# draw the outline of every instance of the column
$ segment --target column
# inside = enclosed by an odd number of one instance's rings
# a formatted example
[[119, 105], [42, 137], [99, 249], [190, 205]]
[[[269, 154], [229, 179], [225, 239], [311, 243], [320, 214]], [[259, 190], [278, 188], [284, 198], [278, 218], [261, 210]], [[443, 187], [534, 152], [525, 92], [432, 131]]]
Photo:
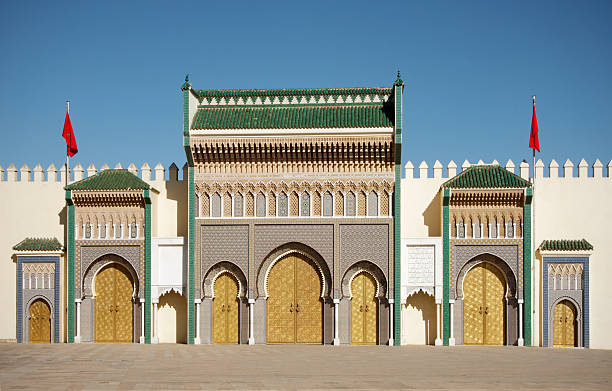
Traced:
[[389, 320], [389, 341], [388, 345], [393, 347], [394, 343], [394, 299], [389, 299], [389, 309], [390, 313]]
[[519, 326], [519, 331], [518, 346], [524, 346], [523, 327], [523, 306], [524, 300], [522, 299], [518, 299], [518, 305], [519, 305], [518, 309], [518, 313], [519, 321], [518, 320]]
[[455, 346], [454, 329], [454, 304], [455, 300], [449, 300], [450, 308], [450, 331], [449, 346]]
[[201, 344], [200, 331], [200, 315], [201, 299], [194, 299], [194, 302], [196, 306], [196, 331], [194, 340], [194, 344]]
[[336, 346], [340, 344], [339, 341], [339, 323], [338, 325], [339, 319], [339, 307], [340, 299], [333, 299], [334, 309], [334, 334], [333, 345], [335, 345]]
[[250, 345], [254, 345], [254, 309], [255, 299], [248, 299], [249, 309], [249, 333], [248, 344]]
[[141, 330], [139, 343], [144, 345], [145, 341], [144, 333], [145, 325], [145, 317], [144, 312], [145, 300], [144, 298], [140, 298], [140, 304], [141, 324]]
[[437, 310], [436, 325], [436, 336], [435, 345], [440, 347], [443, 343], [441, 337], [441, 325], [442, 321], [441, 316], [441, 307], [442, 303], [437, 301], [436, 306]]
[[159, 343], [158, 330], [158, 300], [160, 299], [152, 299], [153, 307], [152, 315], [153, 317], [153, 335], [152, 342], [153, 344], [157, 344]]
[[75, 344], [76, 343], [80, 343], [81, 341], [81, 330], [80, 307], [82, 300], [80, 299], [75, 299], [76, 309], [76, 335], [74, 339]]

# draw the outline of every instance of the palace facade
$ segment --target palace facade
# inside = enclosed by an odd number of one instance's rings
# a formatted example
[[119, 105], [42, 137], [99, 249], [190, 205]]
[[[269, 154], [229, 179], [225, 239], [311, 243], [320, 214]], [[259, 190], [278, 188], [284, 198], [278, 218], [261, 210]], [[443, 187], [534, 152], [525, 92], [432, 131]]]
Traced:
[[65, 187], [66, 169], [34, 167], [0, 169], [0, 198], [3, 202], [2, 277], [7, 314], [0, 325], [0, 339], [27, 342], [108, 342], [216, 344], [393, 344], [561, 346], [612, 348], [605, 331], [612, 326], [605, 294], [612, 249], [603, 232], [612, 215], [608, 197], [611, 192], [610, 165], [580, 163], [576, 174], [568, 159], [560, 176], [553, 160], [545, 177], [541, 160], [532, 170], [523, 162], [516, 173], [514, 163], [464, 163], [459, 172], [455, 162], [401, 166], [403, 83], [399, 76], [390, 87], [362, 88], [250, 90], [195, 90], [187, 79], [182, 87], [184, 115], [183, 144], [187, 160], [179, 180], [178, 166], [107, 167], [75, 166]]

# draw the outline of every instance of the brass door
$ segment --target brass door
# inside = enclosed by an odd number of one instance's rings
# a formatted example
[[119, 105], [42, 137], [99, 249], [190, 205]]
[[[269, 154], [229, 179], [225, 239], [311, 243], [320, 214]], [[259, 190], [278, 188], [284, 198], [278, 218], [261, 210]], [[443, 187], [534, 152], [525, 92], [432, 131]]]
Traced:
[[501, 272], [494, 266], [484, 262], [471, 269], [465, 277], [463, 285], [464, 295], [464, 344], [504, 345], [505, 306], [505, 280]]
[[95, 317], [95, 342], [132, 342], [133, 338], [133, 307], [132, 302], [133, 284], [131, 278], [123, 268], [116, 264], [112, 264], [102, 269], [98, 274], [96, 278]]
[[369, 344], [373, 345], [377, 343], [378, 330], [377, 323], [378, 318], [377, 313], [377, 301], [375, 297], [376, 291], [376, 284], [373, 278], [369, 274], [362, 272], [355, 277], [351, 284], [352, 299], [351, 302], [351, 344]]
[[567, 300], [563, 300], [555, 306], [554, 311], [553, 336], [553, 346], [560, 347], [572, 347], [576, 346], [576, 335], [577, 337], [575, 322], [576, 324], [576, 312], [573, 304]]
[[321, 291], [321, 281], [313, 264], [302, 256], [292, 254], [278, 261], [269, 272], [268, 281], [267, 320], [267, 343], [322, 343], [322, 305], [320, 297]]
[[49, 306], [42, 300], [36, 300], [30, 307], [29, 337], [31, 343], [51, 343], [51, 314]]
[[234, 277], [227, 273], [223, 273], [215, 280], [214, 289], [215, 298], [213, 300], [213, 343], [224, 344], [237, 344], [239, 341], [239, 313], [238, 284]]

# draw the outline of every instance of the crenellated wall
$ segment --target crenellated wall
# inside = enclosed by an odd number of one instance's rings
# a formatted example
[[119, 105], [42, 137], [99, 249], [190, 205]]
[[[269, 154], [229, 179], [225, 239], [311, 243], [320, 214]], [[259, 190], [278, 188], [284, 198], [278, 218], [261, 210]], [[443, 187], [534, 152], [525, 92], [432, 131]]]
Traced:
[[[32, 170], [27, 164], [18, 169], [12, 164], [5, 169], [0, 166], [0, 250], [0, 303], [5, 310], [3, 319], [0, 323], [0, 340], [15, 340], [16, 336], [15, 317], [16, 261], [12, 247], [27, 237], [56, 237], [64, 246], [65, 240], [65, 193], [64, 189], [66, 174], [65, 166], [58, 169], [52, 164], [45, 169], [38, 163]], [[149, 183], [159, 194], [152, 192], [153, 202], [153, 236], [168, 238], [186, 236], [186, 196], [187, 186], [184, 180], [179, 180], [179, 169], [174, 163], [167, 168], [158, 163], [153, 169], [145, 162], [139, 170], [132, 162], [127, 169]], [[92, 163], [85, 169], [79, 163], [70, 170], [69, 183], [97, 174], [98, 170]], [[65, 341], [65, 314], [61, 321], [61, 341]], [[65, 260], [62, 258], [61, 271], [62, 285], [65, 283]], [[110, 169], [109, 165], [105, 164], [99, 170]], [[61, 308], [65, 308], [64, 296], [62, 296]], [[123, 168], [120, 163], [113, 168]]]
[[[590, 260], [590, 331], [592, 348], [612, 349], [612, 342], [605, 333], [612, 328], [612, 314], [609, 310], [608, 289], [612, 276], [612, 245], [607, 228], [612, 220], [612, 160], [605, 165], [598, 159], [590, 165], [583, 159], [576, 165], [568, 158], [561, 167], [554, 159], [546, 165], [540, 160], [536, 161], [533, 208], [533, 242], [536, 249], [545, 239], [586, 239], [595, 247]], [[453, 160], [444, 166], [437, 160], [431, 167], [425, 162], [421, 162], [417, 168], [409, 160], [405, 166], [405, 176], [402, 180], [402, 238], [417, 239], [441, 236], [441, 196], [439, 190], [442, 184], [473, 164], [500, 164], [496, 161], [472, 163], [465, 161], [460, 168]], [[537, 252], [534, 264], [534, 278], [533, 333], [535, 346], [541, 344], [541, 307], [540, 298], [542, 258]], [[503, 167], [525, 179], [529, 179], [530, 164], [522, 161], [518, 166], [510, 160]]]

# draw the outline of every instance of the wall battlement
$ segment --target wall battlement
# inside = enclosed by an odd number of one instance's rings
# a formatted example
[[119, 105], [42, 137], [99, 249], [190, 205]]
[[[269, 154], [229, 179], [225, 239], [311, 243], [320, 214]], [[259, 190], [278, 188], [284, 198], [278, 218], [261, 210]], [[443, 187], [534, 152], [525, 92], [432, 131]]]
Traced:
[[[604, 170], [604, 165], [598, 158], [593, 164], [589, 166], [585, 159], [581, 159], [577, 166], [568, 158], [561, 167], [553, 158], [546, 168], [543, 161], [540, 158], [535, 165], [535, 178], [546, 179], [570, 178], [591, 179], [595, 180], [600, 179], [610, 180], [612, 176], [612, 160], [610, 160]], [[431, 167], [423, 160], [417, 168], [410, 160], [404, 166], [406, 180], [414, 180], [434, 178], [452, 178], [464, 170], [474, 165], [483, 165], [487, 164], [500, 165], [497, 159], [490, 163], [486, 163], [481, 160], [476, 163], [471, 163], [466, 159], [459, 168], [452, 159], [447, 165], [446, 169], [438, 159]], [[525, 179], [529, 179], [531, 165], [524, 161], [517, 166], [512, 160], [508, 160], [504, 166], [507, 170], [520, 176]]]
[[[18, 170], [13, 163], [5, 169], [0, 165], [0, 183], [40, 183], [44, 182], [49, 183], [65, 183], [66, 173], [66, 168], [63, 164], [59, 170], [55, 165], [51, 164], [45, 169], [38, 163], [32, 170], [26, 163]], [[179, 181], [178, 167], [174, 162], [166, 169], [160, 162], [152, 169], [146, 162], [138, 169], [134, 163], [130, 163], [127, 167], [127, 170], [147, 182], [160, 182], [164, 181], [175, 182]], [[103, 164], [99, 170], [91, 163], [86, 170], [79, 162], [75, 166], [70, 168], [69, 177], [69, 183], [75, 182], [94, 175], [98, 172], [111, 168], [108, 164]], [[122, 163], [117, 163], [113, 169], [123, 169]], [[186, 164], [182, 167], [183, 173], [182, 177], [185, 177]]]

